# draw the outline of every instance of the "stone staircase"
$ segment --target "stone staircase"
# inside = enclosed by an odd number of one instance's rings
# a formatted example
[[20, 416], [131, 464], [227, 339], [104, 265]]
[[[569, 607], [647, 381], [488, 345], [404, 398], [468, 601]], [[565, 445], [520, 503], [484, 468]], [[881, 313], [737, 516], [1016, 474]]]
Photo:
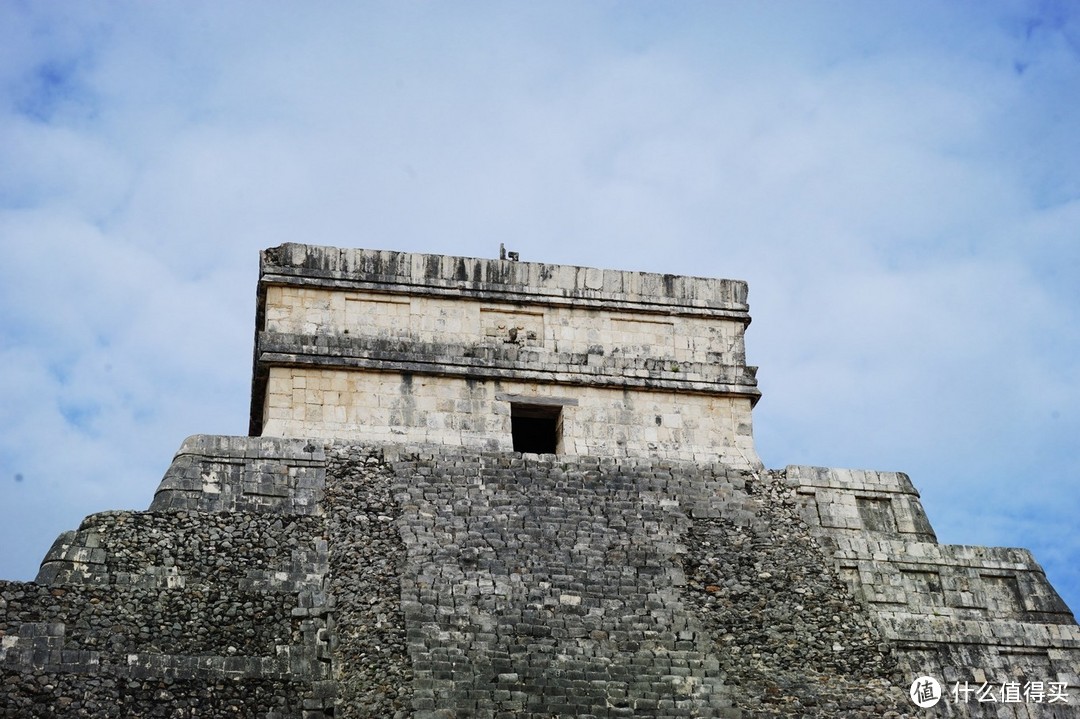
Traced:
[[[79, 529], [61, 536], [46, 556], [36, 583], [0, 582], [0, 717], [184, 717], [488, 719], [572, 717], [901, 717], [912, 708], [905, 693], [915, 670], [955, 681], [984, 681], [1004, 670], [1074, 685], [1080, 639], [1075, 623], [1026, 551], [937, 545], [910, 483], [902, 475], [799, 468], [767, 473], [683, 460], [536, 455], [436, 446], [197, 436], [183, 443], [148, 512], [108, 512], [88, 517]], [[1060, 706], [997, 707], [1013, 718], [1068, 716]], [[944, 705], [945, 715], [976, 716], [970, 708]]]

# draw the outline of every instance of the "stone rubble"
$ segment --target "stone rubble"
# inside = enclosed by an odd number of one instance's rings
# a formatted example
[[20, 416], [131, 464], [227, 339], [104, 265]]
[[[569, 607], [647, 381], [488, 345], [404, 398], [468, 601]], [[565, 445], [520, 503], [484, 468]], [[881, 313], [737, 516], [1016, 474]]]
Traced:
[[[202, 437], [189, 440], [165, 478], [155, 512], [102, 512], [56, 540], [35, 583], [0, 582], [0, 717], [199, 717], [456, 719], [674, 717], [915, 717], [905, 692], [913, 676], [931, 661], [978, 667], [994, 656], [980, 643], [909, 644], [896, 640], [893, 621], [844, 576], [838, 546], [857, 546], [814, 521], [805, 485], [792, 481], [792, 471], [754, 472], [728, 466], [667, 459], [533, 455], [429, 445], [363, 445], [347, 442]], [[1014, 619], [982, 622], [987, 632], [1058, 632], [1058, 647], [1041, 656], [1036, 645], [1020, 656], [1069, 668], [1076, 624], [1023, 624]], [[1069, 716], [1070, 707], [1026, 704], [995, 715], [1022, 719]], [[978, 716], [973, 707], [950, 705], [945, 716]], [[1034, 663], [1026, 672], [1056, 678], [1051, 665]]]
[[400, 512], [392, 494], [394, 478], [378, 450], [339, 444], [328, 455], [328, 475], [333, 478], [326, 490], [327, 533], [331, 549], [327, 588], [335, 602], [332, 648], [338, 693], [336, 718], [403, 719], [411, 714], [413, 671], [406, 652], [405, 629], [399, 585], [406, 554], [396, 520]]
[[902, 675], [892, 648], [881, 636], [871, 616], [838, 577], [802, 519], [791, 489], [771, 474], [744, 473], [746, 493], [757, 501], [758, 511], [740, 523], [722, 517], [694, 519], [686, 539], [687, 596], [717, 641], [721, 670], [742, 689], [740, 706], [755, 716], [785, 716], [906, 717], [911, 707], [901, 687]]

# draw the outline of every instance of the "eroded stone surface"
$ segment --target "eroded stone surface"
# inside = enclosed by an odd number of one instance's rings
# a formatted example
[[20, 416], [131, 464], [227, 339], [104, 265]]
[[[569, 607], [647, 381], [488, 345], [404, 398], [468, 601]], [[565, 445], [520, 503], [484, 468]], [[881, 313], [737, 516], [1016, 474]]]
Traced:
[[[587, 268], [288, 244], [262, 253], [250, 431], [267, 437], [194, 436], [184, 442], [146, 512], [102, 512], [56, 540], [33, 583], [0, 582], [0, 717], [204, 717], [428, 719], [922, 716], [906, 698], [912, 679], [926, 673], [949, 685], [1044, 682], [1043, 701], [940, 704], [936, 716], [1075, 717], [1080, 698], [1080, 629], [1028, 551], [938, 544], [910, 479], [899, 473], [800, 467], [765, 471], [754, 451], [750, 411], [760, 392], [743, 350], [747, 287], [741, 282]], [[523, 431], [555, 454], [514, 453]], [[1072, 691], [1067, 704], [1049, 700], [1055, 685]]]
[[337, 717], [410, 717], [413, 692], [413, 670], [406, 651], [406, 628], [401, 606], [400, 578], [406, 563], [406, 551], [399, 529], [400, 509], [393, 496], [394, 475], [378, 449], [339, 444], [329, 452], [328, 473], [330, 480], [326, 494], [327, 534], [330, 546], [328, 587], [335, 605], [331, 635], [333, 651], [333, 676], [338, 685]]
[[560, 416], [556, 452], [575, 455], [650, 456], [725, 462], [747, 468], [761, 466], [753, 446], [751, 409], [758, 397], [756, 368], [746, 365], [744, 335], [749, 319], [745, 282], [517, 262], [289, 244], [263, 252], [259, 288], [251, 424], [252, 434], [384, 442], [437, 443], [487, 450], [512, 450], [511, 404], [567, 399]]
[[[985, 681], [1002, 672], [1075, 684], [1078, 628], [1024, 552], [941, 546], [902, 535], [845, 525], [842, 536], [811, 520], [822, 515], [796, 471], [761, 473], [716, 464], [641, 458], [605, 458], [484, 452], [434, 445], [403, 446], [234, 438], [196, 438], [186, 443], [166, 477], [172, 511], [103, 513], [57, 540], [36, 583], [0, 583], [0, 706], [4, 716], [71, 716], [460, 717], [900, 716], [905, 710], [906, 683], [922, 672], [950, 681]], [[270, 506], [252, 499], [266, 496], [266, 477], [285, 478], [300, 459], [317, 486], [281, 479], [289, 488]], [[221, 482], [176, 484], [178, 471], [197, 479], [242, 454], [250, 459]], [[943, 578], [941, 602], [921, 586], [887, 579], [933, 568]], [[980, 581], [1013, 573], [1019, 594], [1008, 583], [978, 590], [948, 575]], [[1060, 707], [1023, 703], [1011, 716], [1058, 716]], [[867, 595], [876, 580], [905, 592], [902, 606], [889, 593]], [[857, 503], [839, 502], [833, 511], [861, 517]], [[314, 507], [294, 499], [314, 493], [321, 497]], [[851, 562], [864, 584], [852, 584]], [[193, 462], [192, 442], [204, 448]]]

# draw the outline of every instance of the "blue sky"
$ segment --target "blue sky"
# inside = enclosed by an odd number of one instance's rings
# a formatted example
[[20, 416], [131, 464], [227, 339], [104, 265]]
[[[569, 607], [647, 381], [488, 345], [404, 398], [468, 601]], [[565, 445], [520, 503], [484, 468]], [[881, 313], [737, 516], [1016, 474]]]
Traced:
[[0, 578], [30, 579], [53, 538], [94, 511], [145, 508], [173, 453], [189, 433], [245, 433], [258, 250], [286, 241], [494, 257], [501, 241], [529, 260], [746, 279], [752, 291], [748, 351], [764, 395], [754, 415], [758, 449], [768, 467], [805, 464], [907, 471], [917, 487], [942, 542], [1029, 547], [1073, 609], [1080, 610], [1080, 193], [1080, 10], [1069, 2], [495, 3], [0, 3], [0, 258]]

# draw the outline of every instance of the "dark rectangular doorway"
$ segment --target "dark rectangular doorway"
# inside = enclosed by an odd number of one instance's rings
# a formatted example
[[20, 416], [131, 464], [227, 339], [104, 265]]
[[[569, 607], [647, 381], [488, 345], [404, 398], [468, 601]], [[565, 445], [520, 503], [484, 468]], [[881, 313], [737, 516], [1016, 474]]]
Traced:
[[513, 447], [514, 451], [542, 454], [553, 454], [557, 452], [561, 427], [561, 406], [515, 403], [511, 403], [511, 416]]

